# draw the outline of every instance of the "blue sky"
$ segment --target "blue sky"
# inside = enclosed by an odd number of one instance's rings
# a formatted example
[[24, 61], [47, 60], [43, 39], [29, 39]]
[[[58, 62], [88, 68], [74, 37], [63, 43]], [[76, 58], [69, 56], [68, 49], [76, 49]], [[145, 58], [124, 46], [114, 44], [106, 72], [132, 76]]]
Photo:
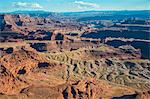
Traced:
[[69, 12], [80, 11], [97, 10], [149, 10], [150, 8], [150, 0], [0, 0], [0, 12], [8, 12], [20, 10], [43, 10], [55, 12]]

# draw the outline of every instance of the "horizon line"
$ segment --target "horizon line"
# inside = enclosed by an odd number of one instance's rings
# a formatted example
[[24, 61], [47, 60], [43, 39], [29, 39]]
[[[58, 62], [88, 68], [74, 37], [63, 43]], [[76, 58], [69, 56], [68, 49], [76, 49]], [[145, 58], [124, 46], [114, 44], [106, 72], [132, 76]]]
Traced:
[[28, 11], [28, 12], [37, 11], [49, 12], [58, 13], [69, 13], [73, 12], [71, 13], [76, 12], [90, 12], [94, 11], [92, 12], [96, 11], [94, 12], [98, 11], [96, 12], [105, 11], [150, 11], [150, 9], [130, 9], [126, 10], [92, 10], [78, 11], [54, 11], [40, 10], [20, 10], [12, 11], [8, 11], [0, 12], [1, 13], [12, 13], [22, 11], [22, 12], [25, 11], [23, 12]]

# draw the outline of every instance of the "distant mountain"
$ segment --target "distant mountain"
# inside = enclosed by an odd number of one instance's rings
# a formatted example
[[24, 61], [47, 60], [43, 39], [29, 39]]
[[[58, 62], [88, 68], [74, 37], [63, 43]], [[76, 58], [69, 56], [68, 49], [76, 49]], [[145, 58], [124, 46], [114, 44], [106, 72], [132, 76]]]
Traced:
[[93, 15], [107, 14], [120, 14], [118, 15], [122, 14], [126, 15], [137, 14], [146, 14], [150, 13], [150, 10], [124, 10], [120, 11], [90, 11], [76, 12], [65, 12], [60, 14], [72, 16], [73, 15], [80, 15], [78, 14], [83, 15], [90, 15], [90, 17], [92, 13], [92, 15], [95, 14]]
[[39, 10], [35, 10], [37, 11], [16, 11], [8, 13], [10, 14], [27, 14], [31, 16], [44, 17], [59, 18], [60, 18], [60, 19], [65, 17], [66, 18], [72, 18], [76, 19], [80, 21], [93, 20], [116, 20], [114, 19], [120, 20], [130, 18], [135, 18], [146, 19], [150, 19], [149, 14], [150, 14], [150, 10], [130, 10], [114, 11], [91, 11], [75, 12], [59, 12], [61, 13], [55, 12], [51, 12]]
[[104, 20], [102, 19], [107, 20], [121, 19], [130, 18], [139, 18], [146, 19], [150, 19], [149, 14], [150, 14], [150, 10], [133, 10], [131, 11], [126, 10], [122, 11], [92, 11], [76, 12], [72, 12], [60, 13], [63, 15], [69, 17], [75, 17], [80, 20], [86, 20], [84, 21], [89, 20], [94, 20], [92, 19], [99, 20]]
[[32, 16], [42, 17], [46, 17], [55, 16], [57, 14], [54, 12], [50, 12], [41, 10], [29, 11], [23, 11], [19, 10], [21, 11], [16, 11], [9, 13], [12, 14], [26, 14]]
[[10, 13], [17, 14], [38, 14], [36, 13], [41, 14], [45, 13], [49, 13], [51, 12], [40, 10], [30, 11], [26, 10], [22, 11], [23, 10], [19, 10], [17, 11], [12, 12]]

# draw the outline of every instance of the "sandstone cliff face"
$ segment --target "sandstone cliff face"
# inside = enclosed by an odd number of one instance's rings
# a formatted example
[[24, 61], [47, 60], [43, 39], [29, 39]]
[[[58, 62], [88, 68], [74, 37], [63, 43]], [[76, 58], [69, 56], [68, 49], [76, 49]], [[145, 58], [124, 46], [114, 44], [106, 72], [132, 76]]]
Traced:
[[[11, 98], [17, 97], [15, 98], [31, 99], [35, 98], [39, 99], [43, 97], [45, 98], [60, 99], [75, 98], [88, 99], [88, 98], [92, 99], [96, 99], [101, 97], [106, 98], [110, 98], [116, 96], [121, 96], [131, 94], [135, 94], [136, 91], [146, 91], [150, 88], [148, 75], [149, 71], [146, 69], [150, 63], [148, 60], [141, 60], [138, 56], [130, 54], [131, 55], [123, 54], [127, 51], [122, 51], [122, 47], [119, 49], [103, 45], [99, 46], [101, 47], [95, 48], [97, 47], [82, 48], [68, 52], [68, 51], [56, 53], [44, 53], [38, 52], [29, 47], [18, 49], [20, 50], [15, 50], [11, 53], [5, 55], [1, 57], [1, 69], [0, 75], [2, 79], [0, 83], [4, 87], [1, 87], [1, 93], [0, 97], [2, 98], [6, 97]], [[108, 52], [115, 52], [121, 55], [119, 57], [112, 54], [108, 54]], [[105, 53], [106, 55], [102, 57], [100, 53]], [[141, 76], [141, 71], [147, 71], [142, 74]], [[128, 60], [127, 57], [132, 58], [132, 60]], [[137, 97], [143, 97], [142, 95]], [[133, 51], [136, 50], [132, 49]]]
[[1, 74], [0, 72], [1, 78], [1, 93], [8, 94], [8, 95], [10, 94], [14, 94], [18, 93], [23, 89], [21, 88], [27, 87], [28, 84], [24, 81], [23, 81], [17, 77], [20, 75], [27, 75], [33, 68], [37, 66], [39, 60], [42, 60], [41, 56], [39, 57], [35, 52], [23, 50], [18, 50], [20, 51], [14, 51], [13, 53], [4, 55], [1, 59]]
[[[95, 30], [92, 28], [69, 22], [64, 21], [64, 22], [50, 18], [32, 17], [25, 15], [0, 15], [0, 29], [2, 33], [0, 40], [4, 42], [0, 46], [0, 60], [1, 64], [0, 69], [0, 98], [3, 99], [42, 99], [93, 99], [131, 99], [149, 99], [150, 79], [150, 60], [146, 59], [141, 59], [141, 54], [140, 50], [128, 45], [116, 48], [104, 44], [102, 39], [83, 38], [81, 34], [86, 34], [86, 32], [91, 32]], [[75, 36], [71, 36], [73, 31], [78, 32]]]
[[11, 14], [3, 14], [1, 15], [0, 16], [0, 29], [2, 33], [0, 40], [4, 42], [11, 41], [28, 40], [65, 40], [64, 35], [65, 34], [74, 31], [80, 32], [81, 29], [80, 25], [71, 23], [72, 22], [63, 22], [63, 23], [58, 20], [49, 18], [33, 17], [27, 16], [29, 15]]
[[136, 99], [149, 99], [150, 97], [150, 92], [149, 91], [147, 92], [143, 92], [137, 93]]
[[75, 24], [71, 22], [67, 22], [67, 21], [62, 23], [62, 22], [56, 19], [49, 18], [35, 17], [31, 17], [27, 15], [13, 14], [1, 14], [0, 16], [0, 20], [1, 28], [0, 26], [1, 31], [17, 31], [18, 33], [27, 34], [28, 34], [28, 32], [40, 29], [41, 30], [47, 30], [52, 31], [56, 33], [66, 33], [67, 31], [69, 32], [79, 30], [81, 26], [78, 24], [77, 23]]
[[2, 15], [0, 16], [1, 26], [1, 31], [13, 31], [11, 30], [17, 29], [16, 26], [15, 22], [13, 21], [15, 20], [13, 20], [11, 15]]
[[130, 95], [126, 95], [119, 97], [115, 97], [111, 99], [149, 99], [150, 97], [150, 92], [149, 91], [147, 92], [138, 92], [134, 94]]
[[3, 66], [1, 64], [0, 69], [0, 79], [1, 77], [0, 82], [1, 87], [0, 88], [0, 93], [10, 95], [14, 94], [19, 93], [22, 88], [26, 87], [26, 84], [18, 79], [19, 78], [15, 78], [11, 72]]
[[26, 74], [30, 72], [32, 68], [36, 67], [38, 63], [39, 60], [42, 60], [42, 58], [35, 53], [30, 51], [20, 50], [21, 51], [17, 51], [9, 55], [4, 56], [1, 60], [1, 64], [3, 65], [15, 76], [18, 74]]

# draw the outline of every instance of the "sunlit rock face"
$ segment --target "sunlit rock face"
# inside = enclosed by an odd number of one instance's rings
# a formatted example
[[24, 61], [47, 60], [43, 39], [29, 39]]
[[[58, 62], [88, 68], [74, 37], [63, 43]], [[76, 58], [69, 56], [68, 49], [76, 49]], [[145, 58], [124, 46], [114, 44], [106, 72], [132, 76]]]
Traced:
[[[127, 19], [131, 16], [122, 15], [117, 19], [119, 16], [112, 13], [99, 12], [83, 12], [79, 14], [75, 13], [61, 14], [57, 13], [35, 14], [5, 14], [0, 15], [0, 30], [1, 34], [0, 41], [1, 41], [0, 48], [0, 86], [0, 99], [7, 99], [5, 98], [14, 99], [54, 99], [104, 99], [149, 99], [150, 95], [149, 91], [150, 89], [150, 63], [148, 50], [149, 40], [148, 36], [149, 34], [148, 27], [149, 21], [146, 19], [143, 20], [139, 19]], [[103, 13], [106, 15], [98, 17]]]

